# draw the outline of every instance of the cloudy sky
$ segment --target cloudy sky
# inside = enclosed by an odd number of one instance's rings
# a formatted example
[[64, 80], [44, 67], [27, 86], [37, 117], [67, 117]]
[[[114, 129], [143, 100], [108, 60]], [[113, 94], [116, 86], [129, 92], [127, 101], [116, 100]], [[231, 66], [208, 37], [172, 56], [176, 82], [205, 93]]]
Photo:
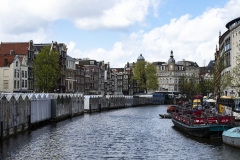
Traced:
[[197, 62], [199, 66], [207, 65], [209, 61], [214, 59], [214, 54], [216, 46], [218, 42], [219, 30], [223, 34], [226, 30], [225, 25], [230, 21], [240, 16], [240, 0], [138, 0], [42, 0], [0, 0], [0, 42], [25, 42], [31, 40], [35, 43], [49, 43], [53, 41], [62, 42], [66, 43], [68, 47], [68, 55], [74, 58], [88, 58], [100, 61], [110, 62], [110, 67], [123, 67], [128, 62], [135, 62], [141, 53], [147, 61], [152, 62], [160, 61], [166, 62], [169, 58], [172, 49], [176, 61], [185, 60]]

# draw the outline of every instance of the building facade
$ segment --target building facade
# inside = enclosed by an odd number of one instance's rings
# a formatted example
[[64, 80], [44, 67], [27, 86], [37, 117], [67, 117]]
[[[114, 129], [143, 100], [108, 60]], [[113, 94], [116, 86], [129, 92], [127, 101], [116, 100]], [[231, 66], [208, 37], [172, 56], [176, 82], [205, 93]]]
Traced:
[[89, 84], [89, 89], [88, 93], [91, 95], [95, 95], [100, 94], [99, 91], [99, 74], [100, 70], [99, 68], [99, 64], [96, 60], [88, 59], [79, 59], [77, 63], [79, 64], [77, 65], [80, 65], [84, 67], [85, 71], [85, 76], [88, 77], [89, 77], [89, 82], [86, 81], [84, 82]]
[[[66, 61], [67, 55], [67, 47], [65, 43], [59, 43], [52, 41], [52, 43], [48, 43], [34, 44], [33, 42], [31, 47], [33, 51], [33, 53], [32, 57], [35, 58], [38, 53], [39, 52], [41, 51], [43, 47], [48, 46], [50, 47], [50, 50], [54, 50], [58, 52], [59, 56], [59, 66], [61, 71], [61, 75], [59, 79], [56, 82], [56, 87], [53, 88], [52, 92], [63, 93], [67, 92], [66, 91], [66, 71], [67, 59]], [[38, 90], [38, 89], [34, 87], [34, 90]]]
[[155, 63], [155, 66], [157, 63], [158, 71], [158, 72], [159, 92], [180, 93], [181, 91], [181, 85], [180, 85], [183, 78], [183, 77], [189, 79], [189, 80], [193, 78], [198, 79], [199, 79], [199, 74], [200, 72], [199, 67], [196, 62], [188, 61], [185, 60], [176, 62], [175, 61], [173, 54], [173, 51], [171, 51], [169, 60], [165, 63], [161, 62]]
[[79, 93], [85, 94], [88, 95], [89, 93], [89, 79], [90, 79], [88, 75], [85, 74], [85, 69], [83, 65], [79, 65], [77, 60], [75, 64], [76, 68], [76, 92]]
[[33, 92], [33, 76], [32, 72], [33, 60], [33, 52], [32, 47], [33, 41], [29, 41], [31, 42], [1, 42], [0, 47], [0, 92], [24, 92], [26, 93]]
[[76, 59], [71, 57], [67, 55], [66, 60], [66, 80], [65, 78], [66, 82], [65, 80], [66, 88], [66, 93], [73, 93], [77, 92], [76, 87], [76, 66], [75, 62], [76, 64]]
[[[240, 56], [240, 17], [237, 18], [232, 20], [226, 24], [227, 31], [223, 34], [219, 33], [219, 49], [216, 49], [215, 56], [215, 61], [217, 61], [221, 58], [223, 58], [223, 61], [224, 69], [220, 71], [222, 72], [217, 73], [219, 74], [227, 76], [230, 76], [233, 70], [240, 62], [239, 60]], [[226, 95], [231, 96], [229, 95], [235, 94], [240, 91], [240, 90], [237, 86], [236, 88], [236, 84], [231, 85], [233, 86], [229, 85], [221, 91], [217, 90], [215, 91], [217, 92], [221, 92], [220, 95]]]

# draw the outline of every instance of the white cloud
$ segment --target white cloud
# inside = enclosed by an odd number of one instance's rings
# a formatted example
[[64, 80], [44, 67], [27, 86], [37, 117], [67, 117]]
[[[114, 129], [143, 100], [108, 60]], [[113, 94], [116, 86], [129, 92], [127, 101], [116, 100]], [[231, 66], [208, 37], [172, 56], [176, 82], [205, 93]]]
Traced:
[[62, 19], [66, 19], [72, 21], [78, 27], [82, 29], [97, 29], [101, 28], [114, 29], [120, 29], [128, 27], [138, 22], [144, 21], [145, 17], [148, 13], [148, 8], [152, 6], [152, 7], [156, 8], [157, 4], [156, 0], [120, 0], [106, 0], [102, 1], [98, 0], [87, 0], [89, 1], [81, 0], [64, 0], [60, 1], [56, 0], [50, 0], [52, 1], [44, 0], [41, 1], [37, 0], [9, 0], [1, 2], [0, 9], [0, 16], [1, 14], [0, 23], [0, 31], [11, 34], [16, 34], [26, 32], [35, 32], [40, 28], [44, 28], [48, 27], [49, 23]]
[[126, 60], [130, 56], [132, 55], [132, 52], [130, 51], [123, 50], [122, 42], [116, 42], [111, 50], [108, 51], [102, 48], [100, 48], [94, 49], [90, 51], [82, 52], [81, 50], [77, 49], [72, 50], [72, 52], [67, 51], [69, 52], [68, 53], [71, 57], [78, 58], [86, 58], [93, 59], [99, 61], [111, 62], [110, 63], [110, 67], [122, 67], [127, 63]]
[[157, 4], [156, 2], [152, 0], [153, 1], [143, 0], [145, 1], [134, 0], [128, 1], [130, 0], [122, 0], [115, 4], [110, 8], [103, 10], [99, 16], [93, 17], [88, 17], [80, 18], [75, 21], [75, 23], [77, 27], [89, 30], [94, 29], [100, 28], [115, 29], [119, 29], [128, 27], [134, 24], [139, 22], [143, 22], [145, 18], [148, 13], [148, 8], [151, 6], [155, 8], [156, 8]]
[[[195, 61], [202, 67], [205, 60], [213, 59], [216, 45], [218, 42], [218, 33], [221, 29], [222, 33], [226, 32], [225, 24], [233, 19], [239, 17], [240, 13], [239, 7], [240, 5], [240, 0], [231, 0], [222, 8], [210, 8], [200, 15], [196, 17], [192, 17], [190, 13], [177, 18], [172, 19], [169, 24], [157, 27], [147, 32], [143, 30], [136, 31], [132, 33], [127, 37], [118, 42], [115, 42], [111, 49], [107, 50], [103, 48], [98, 48], [87, 51], [81, 51], [77, 46], [77, 42], [70, 41], [68, 44], [68, 52], [72, 57], [79, 58], [88, 57], [99, 61], [104, 60], [109, 63], [113, 67], [123, 67], [126, 62], [131, 62], [136, 61], [141, 52], [146, 60], [151, 62], [156, 61], [167, 61], [170, 55], [170, 51], [173, 50], [175, 60], [178, 61], [183, 59]], [[154, 0], [106, 0], [102, 1], [98, 0], [50, 0], [52, 1], [44, 0], [40, 1], [34, 0], [9, 0], [7, 1], [2, 1], [0, 7], [0, 33], [1, 41], [28, 41], [32, 39], [35, 43], [40, 43], [51, 42], [53, 35], [49, 29], [50, 23], [60, 20], [65, 19], [71, 22], [81, 29], [91, 30], [100, 28], [114, 30], [118, 29], [122, 30], [140, 23], [145, 23], [146, 16], [150, 14], [149, 8], [153, 9], [155, 17], [162, 17], [165, 15], [158, 15], [158, 9], [162, 1]]]
[[45, 30], [41, 28], [39, 28], [39, 29], [32, 33], [29, 32], [16, 34], [9, 34], [0, 32], [0, 38], [1, 38], [0, 40], [4, 42], [26, 42], [32, 40], [33, 40], [34, 43], [40, 43], [51, 42], [51, 40], [49, 38], [50, 33], [49, 33]]
[[148, 32], [141, 30], [138, 32], [131, 33], [128, 38], [122, 40], [122, 42], [116, 42], [111, 50], [108, 51], [103, 49], [99, 50], [93, 50], [89, 52], [81, 53], [87, 55], [91, 58], [98, 60], [105, 60], [111, 63], [111, 67], [122, 67], [128, 62], [135, 62], [140, 54], [141, 52], [146, 60], [150, 62], [159, 61], [167, 62], [169, 58], [171, 50], [173, 50], [174, 57], [176, 61], [187, 60], [197, 62], [199, 66], [203, 66], [208, 64], [210, 60], [213, 60], [216, 47], [218, 43], [219, 30], [223, 34], [227, 29], [225, 28], [225, 24], [239, 16], [240, 12], [239, 8], [235, 6], [240, 6], [240, 0], [231, 0], [222, 8], [216, 8], [208, 9], [203, 13], [196, 17], [192, 17], [188, 14], [184, 15], [177, 19], [177, 18], [171, 20], [170, 23], [160, 27], [155, 28]]
[[65, 43], [67, 44], [68, 52], [71, 53], [72, 53], [76, 44], [75, 42], [71, 41], [69, 43]]

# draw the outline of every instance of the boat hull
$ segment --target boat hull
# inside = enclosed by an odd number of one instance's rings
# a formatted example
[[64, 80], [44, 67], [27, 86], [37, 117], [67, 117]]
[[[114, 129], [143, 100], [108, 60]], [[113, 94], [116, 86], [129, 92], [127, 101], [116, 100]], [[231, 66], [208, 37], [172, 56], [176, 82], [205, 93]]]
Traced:
[[[240, 147], [240, 134], [239, 130], [240, 132], [240, 127], [236, 127], [234, 128], [233, 128], [223, 132], [222, 137], [223, 143], [236, 147]], [[239, 129], [238, 130], [238, 131], [235, 130]]]
[[234, 126], [221, 124], [217, 125], [204, 125], [190, 126], [182, 123], [174, 119], [172, 119], [173, 124], [178, 128], [182, 130], [191, 135], [198, 137], [204, 138], [221, 137], [223, 132], [224, 131], [229, 129], [233, 127]]
[[162, 118], [166, 118], [171, 119], [171, 115], [169, 114], [160, 114], [158, 115]]

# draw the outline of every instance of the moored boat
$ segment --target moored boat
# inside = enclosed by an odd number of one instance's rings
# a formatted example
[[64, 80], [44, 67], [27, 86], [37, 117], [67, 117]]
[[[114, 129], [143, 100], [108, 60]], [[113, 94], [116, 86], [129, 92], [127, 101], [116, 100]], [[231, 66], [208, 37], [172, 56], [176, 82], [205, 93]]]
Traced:
[[240, 127], [236, 127], [232, 128], [228, 130], [223, 132], [222, 137], [222, 139], [223, 143], [236, 147], [240, 147]]
[[208, 116], [202, 114], [202, 111], [198, 111], [192, 112], [193, 111], [189, 112], [172, 113], [172, 121], [174, 125], [175, 126], [180, 129], [191, 135], [199, 137], [211, 138], [216, 137], [220, 137], [222, 136], [222, 132], [231, 128], [235, 126], [235, 117], [233, 116], [220, 116], [222, 115]]
[[176, 112], [178, 108], [177, 109], [177, 105], [169, 105], [167, 108], [167, 113], [171, 114], [172, 112]]
[[171, 118], [171, 114], [160, 114], [158, 115], [162, 118]]

